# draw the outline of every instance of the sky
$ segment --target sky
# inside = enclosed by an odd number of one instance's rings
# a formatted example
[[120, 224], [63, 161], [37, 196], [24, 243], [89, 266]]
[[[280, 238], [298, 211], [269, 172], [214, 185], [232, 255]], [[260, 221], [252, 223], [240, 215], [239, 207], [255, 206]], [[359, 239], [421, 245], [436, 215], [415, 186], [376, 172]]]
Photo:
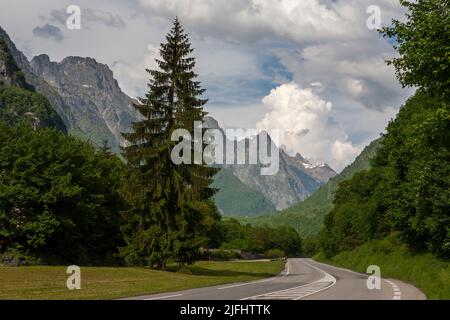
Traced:
[[[282, 132], [279, 143], [291, 154], [299, 153], [308, 159], [326, 162], [338, 172], [350, 164], [367, 144], [379, 137], [413, 89], [401, 87], [395, 77], [394, 70], [384, 62], [396, 56], [391, 40], [383, 38], [372, 26], [388, 26], [393, 18], [403, 20], [405, 12], [397, 0], [70, 0], [1, 0], [0, 25], [29, 59], [38, 54], [48, 54], [51, 60], [59, 61], [68, 56], [87, 56], [109, 65], [124, 92], [133, 97], [145, 95], [149, 76], [144, 70], [156, 68], [159, 47], [170, 27], [175, 16], [179, 17], [195, 48], [193, 55], [197, 60], [196, 71], [209, 99], [206, 109], [223, 127], [268, 130], [277, 129]], [[81, 8], [80, 29], [68, 29], [66, 22], [70, 15], [66, 10], [71, 4]]]

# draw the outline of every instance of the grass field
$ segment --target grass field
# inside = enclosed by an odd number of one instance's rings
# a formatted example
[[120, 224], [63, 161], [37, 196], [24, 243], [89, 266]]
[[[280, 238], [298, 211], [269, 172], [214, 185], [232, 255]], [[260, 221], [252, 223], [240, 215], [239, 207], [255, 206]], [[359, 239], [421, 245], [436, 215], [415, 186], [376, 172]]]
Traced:
[[175, 272], [165, 272], [142, 268], [81, 267], [81, 290], [67, 290], [66, 281], [69, 275], [65, 273], [67, 267], [34, 266], [30, 267], [0, 267], [0, 299], [110, 299], [171, 291], [222, 284], [227, 283], [254, 280], [272, 276], [280, 273], [284, 267], [285, 261], [229, 261], [225, 262], [198, 262], [194, 265]]
[[387, 278], [392, 278], [404, 281], [413, 285], [420, 289], [429, 299], [450, 299], [450, 262], [440, 260], [431, 254], [427, 253], [423, 254], [411, 254], [407, 248], [397, 240], [395, 236], [391, 236], [385, 239], [370, 242], [352, 251], [348, 251], [340, 253], [331, 259], [326, 259], [320, 254], [314, 257], [316, 260], [334, 265], [351, 269], [364, 273], [369, 265], [379, 265], [382, 277]]

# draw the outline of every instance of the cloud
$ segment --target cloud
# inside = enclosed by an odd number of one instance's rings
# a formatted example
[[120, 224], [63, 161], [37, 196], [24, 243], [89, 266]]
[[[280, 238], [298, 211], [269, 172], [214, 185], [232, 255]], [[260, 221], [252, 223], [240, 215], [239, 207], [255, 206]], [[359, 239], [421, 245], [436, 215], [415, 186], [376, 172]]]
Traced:
[[150, 76], [144, 69], [157, 69], [157, 64], [155, 59], [160, 59], [159, 49], [151, 44], [148, 44], [146, 48], [147, 49], [142, 58], [135, 63], [131, 63], [123, 60], [119, 60], [112, 63], [110, 67], [113, 71], [116, 78], [121, 79], [126, 79], [126, 81], [120, 81], [121, 89], [128, 94], [134, 97], [139, 97], [143, 96], [142, 87], [148, 83]]
[[170, 19], [177, 15], [191, 27], [195, 27], [198, 32], [203, 32], [210, 35], [214, 33], [219, 36], [225, 36], [240, 41], [254, 41], [262, 39], [275, 38], [298, 42], [303, 41], [313, 41], [329, 39], [354, 37], [362, 34], [359, 29], [354, 29], [352, 33], [347, 32], [351, 28], [352, 20], [347, 19], [347, 11], [339, 12], [335, 10], [333, 6], [324, 4], [319, 0], [302, 1], [294, 0], [194, 0], [188, 1], [166, 0], [139, 0], [138, 4], [145, 10], [151, 14]]
[[[81, 8], [81, 18], [82, 26], [84, 22], [95, 23], [100, 23], [108, 27], [116, 28], [120, 28], [122, 29], [126, 27], [126, 23], [121, 17], [120, 15], [114, 14], [110, 12], [88, 8]], [[69, 16], [63, 8], [59, 10], [52, 10], [50, 13], [50, 20], [55, 21], [65, 26], [66, 21]]]
[[[348, 0], [344, 1], [320, 0], [193, 0], [186, 1], [170, 0], [136, 0], [141, 11], [147, 13], [153, 19], [159, 21], [156, 17], [165, 19], [167, 25], [176, 14], [180, 17], [188, 30], [207, 38], [213, 37], [233, 46], [237, 43], [242, 47], [257, 45], [261, 55], [266, 49], [268, 42], [273, 44], [269, 50], [280, 58], [286, 69], [294, 74], [294, 80], [303, 87], [315, 82], [323, 82], [323, 89], [347, 95], [354, 101], [359, 103], [364, 107], [380, 110], [401, 104], [406, 96], [399, 93], [403, 90], [395, 78], [392, 68], [385, 65], [384, 59], [395, 54], [390, 44], [380, 37], [377, 31], [368, 29], [366, 22], [370, 16], [366, 10], [371, 4], [380, 7], [382, 23], [388, 23], [393, 18], [400, 19], [405, 11], [396, 0]], [[284, 83], [288, 80], [276, 73], [272, 82], [279, 84]], [[360, 84], [360, 92], [352, 91], [351, 82]], [[292, 62], [284, 61], [290, 54]]]
[[257, 124], [257, 130], [265, 130], [280, 129], [280, 143], [284, 145], [289, 152], [302, 154], [305, 158], [319, 159], [324, 161], [333, 167], [335, 170], [340, 171], [354, 159], [360, 153], [360, 148], [352, 144], [343, 128], [329, 115], [332, 108], [332, 103], [326, 101], [319, 96], [311, 88], [301, 88], [295, 83], [284, 84], [271, 91], [270, 94], [263, 99], [263, 104], [271, 110]]
[[[195, 70], [209, 100], [207, 108], [213, 115], [230, 127], [254, 128], [268, 114], [273, 113], [272, 105], [260, 102], [274, 89], [294, 81], [302, 91], [308, 88], [323, 101], [333, 101], [332, 108], [320, 117], [325, 131], [332, 130], [343, 144], [328, 144], [330, 155], [334, 149], [336, 158], [341, 158], [352, 151], [352, 147], [364, 145], [376, 138], [413, 90], [401, 88], [391, 68], [383, 61], [396, 55], [391, 43], [366, 26], [368, 5], [380, 6], [382, 23], [389, 23], [392, 18], [400, 19], [404, 12], [397, 0], [151, 0], [108, 1], [107, 8], [102, 0], [78, 0], [82, 10], [82, 31], [65, 32], [67, 0], [57, 4], [52, 0], [4, 0], [6, 4], [0, 12], [0, 20], [21, 49], [29, 47], [28, 54], [48, 53], [54, 60], [60, 60], [69, 55], [91, 56], [104, 63], [109, 64], [124, 91], [133, 96], [142, 96], [147, 90], [149, 76], [144, 69], [154, 67], [153, 59], [175, 15], [179, 16], [192, 41], [197, 62]], [[30, 37], [29, 30], [44, 23], [58, 26], [64, 34], [64, 47], [56, 41], [44, 41], [37, 37]], [[313, 129], [306, 127], [309, 131], [298, 129], [290, 130], [305, 139], [315, 133]], [[43, 22], [40, 15], [51, 12]], [[317, 155], [310, 152], [310, 157], [321, 158]]]
[[300, 43], [344, 39], [364, 39], [370, 31], [367, 27], [366, 22], [369, 17], [366, 11], [369, 5], [376, 5], [381, 8], [382, 22], [389, 22], [392, 17], [398, 18], [403, 12], [397, 1], [389, 0], [348, 0], [344, 1], [326, 0], [187, 0], [136, 0], [140, 12], [145, 12], [161, 24], [161, 19], [170, 20], [175, 16], [180, 17], [189, 28], [193, 28], [199, 33], [209, 36], [214, 35], [228, 41], [255, 42], [265, 39], [284, 40]]
[[58, 42], [61, 42], [64, 38], [60, 28], [56, 26], [50, 24], [46, 24], [41, 27], [35, 27], [32, 31], [33, 35], [37, 37], [40, 37], [49, 39], [53, 39]]

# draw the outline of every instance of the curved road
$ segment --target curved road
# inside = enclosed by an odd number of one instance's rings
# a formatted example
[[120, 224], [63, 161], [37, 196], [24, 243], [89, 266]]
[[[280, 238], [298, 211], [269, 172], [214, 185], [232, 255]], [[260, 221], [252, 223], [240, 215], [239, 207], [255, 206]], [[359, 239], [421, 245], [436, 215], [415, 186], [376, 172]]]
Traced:
[[366, 283], [368, 275], [355, 272], [316, 262], [310, 259], [298, 258], [294, 259], [288, 259], [285, 269], [279, 276], [252, 282], [237, 283], [210, 287], [191, 289], [182, 291], [135, 297], [129, 299], [150, 300], [244, 300], [255, 299], [259, 300], [272, 299], [294, 300], [305, 299], [344, 299], [359, 300], [363, 299], [378, 300], [398, 300], [425, 299], [425, 295], [416, 288], [408, 284], [396, 280], [382, 279], [381, 289], [368, 290]]

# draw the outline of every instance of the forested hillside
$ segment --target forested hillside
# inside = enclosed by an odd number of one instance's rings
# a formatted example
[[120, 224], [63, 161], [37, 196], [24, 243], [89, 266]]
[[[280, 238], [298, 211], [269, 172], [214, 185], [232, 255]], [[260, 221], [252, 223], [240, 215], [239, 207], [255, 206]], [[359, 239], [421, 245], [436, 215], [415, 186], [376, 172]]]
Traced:
[[10, 125], [22, 121], [28, 122], [35, 127], [48, 127], [55, 128], [61, 131], [67, 131], [63, 122], [46, 98], [35, 91], [33, 87], [26, 82], [24, 74], [17, 65], [5, 41], [0, 37], [0, 120]]
[[450, 64], [449, 55], [450, 21], [449, 2], [444, 0], [433, 1], [402, 2], [410, 11], [407, 22], [394, 21], [393, 26], [382, 30], [385, 36], [396, 39], [400, 56], [389, 62], [394, 65], [399, 81], [405, 86], [415, 86], [418, 90], [401, 108], [395, 120], [390, 122], [371, 169], [357, 174], [351, 179], [342, 183], [336, 193], [333, 210], [325, 217], [325, 227], [320, 234], [320, 247], [328, 258], [342, 251], [351, 250], [374, 239], [381, 239], [395, 232], [412, 253], [429, 252], [443, 259], [450, 259], [450, 108], [449, 104], [450, 92]]

